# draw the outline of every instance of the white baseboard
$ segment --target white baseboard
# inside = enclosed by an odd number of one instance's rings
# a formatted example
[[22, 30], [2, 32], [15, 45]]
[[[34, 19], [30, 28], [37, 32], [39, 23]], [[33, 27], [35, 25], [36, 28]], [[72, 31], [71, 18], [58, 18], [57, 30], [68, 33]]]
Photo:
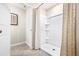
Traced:
[[15, 44], [11, 44], [12, 48], [14, 46], [20, 45], [25, 43], [25, 40], [24, 42], [20, 42]]
[[29, 43], [24, 41], [25, 42], [20, 42], [15, 44], [11, 44], [11, 47], [23, 44], [25, 43], [26, 44], [30, 47], [31, 50], [32, 48], [32, 47]]
[[30, 48], [31, 49], [32, 49], [32, 45], [31, 47], [30, 44], [27, 42], [25, 42]]

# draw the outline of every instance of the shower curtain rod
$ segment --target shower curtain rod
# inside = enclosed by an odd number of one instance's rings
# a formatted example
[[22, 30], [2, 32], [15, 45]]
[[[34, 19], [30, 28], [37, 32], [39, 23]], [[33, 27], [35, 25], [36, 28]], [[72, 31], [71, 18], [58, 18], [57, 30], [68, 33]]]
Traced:
[[57, 15], [49, 17], [48, 18], [48, 19], [53, 18], [64, 14], [62, 13]]

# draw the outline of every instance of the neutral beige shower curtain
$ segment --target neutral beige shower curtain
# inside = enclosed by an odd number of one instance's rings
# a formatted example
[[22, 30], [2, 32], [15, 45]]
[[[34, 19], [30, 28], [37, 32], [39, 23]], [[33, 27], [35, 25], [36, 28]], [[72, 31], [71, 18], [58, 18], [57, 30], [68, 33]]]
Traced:
[[64, 14], [63, 21], [63, 33], [62, 31], [63, 34], [62, 39], [61, 52], [61, 56], [75, 56], [76, 54], [76, 44], [75, 46], [76, 38], [76, 27], [75, 29], [76, 25], [76, 4], [72, 3], [66, 3], [68, 4], [64, 4], [63, 8], [64, 6], [63, 10], [64, 8], [64, 12], [63, 16]]

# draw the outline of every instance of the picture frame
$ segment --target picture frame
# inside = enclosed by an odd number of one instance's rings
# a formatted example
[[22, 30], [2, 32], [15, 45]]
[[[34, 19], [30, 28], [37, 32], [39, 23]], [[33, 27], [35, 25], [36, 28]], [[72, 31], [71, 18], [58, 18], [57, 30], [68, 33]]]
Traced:
[[18, 25], [18, 15], [14, 13], [11, 13], [11, 25]]

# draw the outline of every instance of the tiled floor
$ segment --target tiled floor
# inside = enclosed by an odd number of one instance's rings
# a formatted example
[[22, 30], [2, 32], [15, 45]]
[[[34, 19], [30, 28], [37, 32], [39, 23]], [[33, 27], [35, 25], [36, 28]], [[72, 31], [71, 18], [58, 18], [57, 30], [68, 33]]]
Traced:
[[29, 47], [25, 44], [21, 44], [23, 45], [14, 46], [16, 47], [11, 47], [11, 56], [51, 56], [42, 50], [33, 50], [29, 49]]

